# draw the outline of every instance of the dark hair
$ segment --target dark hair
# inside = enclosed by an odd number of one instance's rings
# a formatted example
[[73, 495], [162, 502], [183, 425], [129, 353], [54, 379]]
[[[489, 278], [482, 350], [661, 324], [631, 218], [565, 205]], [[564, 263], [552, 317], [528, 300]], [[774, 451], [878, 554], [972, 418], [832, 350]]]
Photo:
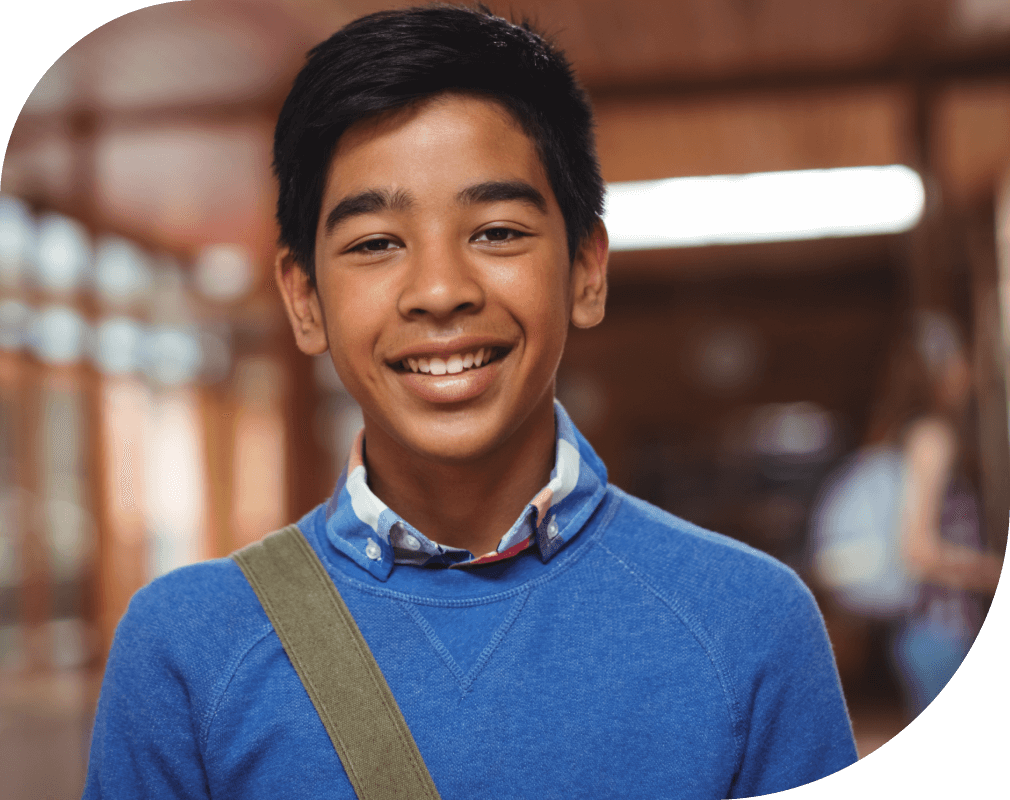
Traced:
[[865, 443], [870, 444], [898, 441], [909, 423], [922, 416], [944, 416], [958, 427], [957, 413], [945, 407], [938, 393], [938, 388], [953, 358], [967, 358], [961, 324], [948, 313], [920, 309], [910, 313], [902, 320], [889, 351], [883, 361], [874, 406], [871, 411]]
[[503, 104], [535, 145], [565, 221], [570, 258], [602, 215], [604, 190], [595, 150], [591, 107], [565, 56], [524, 22], [516, 26], [486, 10], [436, 4], [424, 7], [374, 13], [354, 21], [311, 50], [280, 112], [274, 139], [274, 170], [279, 182], [277, 214], [281, 244], [290, 248], [294, 258], [315, 283], [315, 238], [329, 163], [340, 136], [353, 124], [369, 116], [399, 109], [440, 93], [458, 92], [487, 97]]

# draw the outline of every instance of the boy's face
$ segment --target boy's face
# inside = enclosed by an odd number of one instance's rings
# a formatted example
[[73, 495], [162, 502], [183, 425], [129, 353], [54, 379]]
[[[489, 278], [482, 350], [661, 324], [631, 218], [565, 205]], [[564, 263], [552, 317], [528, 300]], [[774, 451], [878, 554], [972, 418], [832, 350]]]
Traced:
[[278, 278], [300, 349], [312, 355], [329, 350], [340, 379], [362, 407], [370, 450], [380, 437], [384, 450], [445, 463], [463, 463], [488, 454], [535, 425], [553, 425], [554, 378], [563, 350], [569, 321], [587, 328], [603, 319], [607, 238], [602, 224], [570, 263], [564, 221], [533, 143], [498, 103], [466, 96], [441, 95], [405, 111], [357, 123], [340, 138], [329, 168], [315, 243], [316, 289], [310, 288], [303, 272], [282, 253], [278, 260]]

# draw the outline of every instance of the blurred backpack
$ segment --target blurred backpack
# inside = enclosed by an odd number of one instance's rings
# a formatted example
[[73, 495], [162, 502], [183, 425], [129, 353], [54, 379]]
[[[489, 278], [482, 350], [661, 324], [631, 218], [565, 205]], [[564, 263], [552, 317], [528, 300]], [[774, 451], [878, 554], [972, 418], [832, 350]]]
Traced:
[[918, 594], [918, 582], [909, 574], [902, 555], [900, 537], [904, 474], [904, 463], [901, 450], [893, 446], [875, 446], [862, 449], [829, 475], [817, 501], [811, 523], [811, 542], [814, 571], [820, 582], [841, 605], [852, 612], [879, 619], [891, 619], [903, 616], [914, 607]]

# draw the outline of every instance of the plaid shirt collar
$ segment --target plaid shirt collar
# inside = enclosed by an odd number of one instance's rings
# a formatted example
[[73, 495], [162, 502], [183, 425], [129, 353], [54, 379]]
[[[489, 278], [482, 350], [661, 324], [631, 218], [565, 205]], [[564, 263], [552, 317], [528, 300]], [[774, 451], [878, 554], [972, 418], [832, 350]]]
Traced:
[[561, 405], [554, 401], [557, 439], [555, 464], [548, 483], [530, 502], [493, 551], [476, 557], [467, 550], [439, 545], [387, 507], [368, 487], [366, 468], [363, 459], [363, 431], [359, 432], [344, 470], [326, 507], [326, 534], [331, 544], [376, 578], [385, 581], [396, 565], [433, 566], [464, 568], [508, 559], [528, 549], [535, 548], [545, 563], [576, 535], [603, 498], [607, 477], [605, 467], [578, 431]]

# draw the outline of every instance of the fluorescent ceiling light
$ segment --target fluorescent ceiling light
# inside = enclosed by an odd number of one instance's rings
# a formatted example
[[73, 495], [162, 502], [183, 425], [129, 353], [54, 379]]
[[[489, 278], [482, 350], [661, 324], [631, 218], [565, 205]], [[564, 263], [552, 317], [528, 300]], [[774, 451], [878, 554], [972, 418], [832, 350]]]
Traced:
[[613, 250], [629, 250], [897, 233], [911, 229], [922, 216], [925, 194], [920, 176], [907, 166], [888, 166], [761, 173], [745, 175], [681, 178], [653, 181], [612, 183], [607, 186], [605, 221]]

